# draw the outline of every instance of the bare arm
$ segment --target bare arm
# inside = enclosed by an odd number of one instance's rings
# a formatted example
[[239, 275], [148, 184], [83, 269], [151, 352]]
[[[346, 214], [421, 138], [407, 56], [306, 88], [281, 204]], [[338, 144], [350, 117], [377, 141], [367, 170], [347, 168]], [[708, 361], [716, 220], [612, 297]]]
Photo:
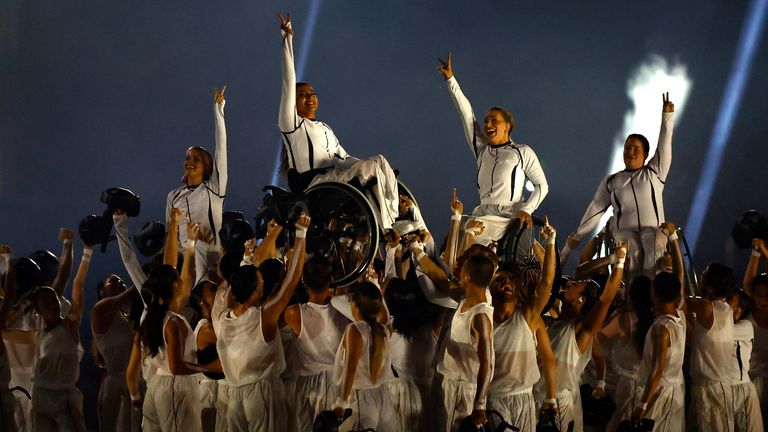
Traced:
[[473, 331], [477, 334], [478, 340], [478, 345], [477, 352], [480, 364], [478, 369], [477, 388], [474, 401], [473, 415], [476, 425], [479, 420], [485, 420], [485, 409], [489, 388], [493, 373], [493, 365], [494, 357], [492, 333], [492, 325], [487, 315], [483, 314], [478, 314], [473, 318], [472, 325]]
[[187, 244], [184, 251], [184, 260], [181, 271], [180, 281], [173, 295], [169, 309], [174, 312], [179, 313], [187, 303], [192, 289], [195, 282], [195, 252], [196, 254], [195, 246], [199, 232], [199, 224], [195, 222], [188, 224], [188, 237]]
[[668, 329], [663, 326], [658, 326], [655, 332], [654, 343], [654, 350], [655, 368], [649, 375], [647, 379], [641, 402], [644, 406], [639, 406], [635, 408], [632, 414], [632, 420], [636, 422], [640, 420], [647, 410], [647, 406], [654, 398], [662, 378], [664, 369], [666, 365], [666, 358], [670, 343], [670, 335]]
[[139, 294], [135, 289], [129, 288], [118, 295], [104, 298], [98, 301], [93, 307], [91, 315], [91, 327], [94, 334], [103, 334], [107, 332], [114, 318], [121, 310], [124, 305], [128, 304], [132, 297]]
[[614, 255], [606, 257], [598, 258], [583, 262], [576, 267], [574, 275], [578, 279], [583, 279], [588, 277], [604, 267], [612, 264], [612, 260], [616, 260]]
[[[0, 331], [6, 328], [8, 315], [12, 305], [15, 301], [17, 287], [11, 252], [11, 247], [0, 243], [0, 260], [5, 260], [6, 269], [4, 274], [0, 274]], [[0, 346], [0, 353], [4, 351], [4, 347]]]
[[170, 208], [170, 217], [167, 224], [167, 232], [164, 247], [164, 255], [163, 264], [177, 267], [178, 261], [178, 252], [179, 244], [178, 231], [179, 221], [182, 214], [182, 210], [175, 208]]
[[132, 348], [126, 372], [126, 384], [133, 401], [140, 401], [140, 378], [142, 374], [141, 361], [141, 354], [140, 337], [139, 332], [134, 332]]
[[540, 316], [539, 316], [534, 324], [537, 346], [536, 344], [537, 353], [541, 362], [541, 373], [545, 381], [545, 389], [546, 399], [554, 399], [556, 396], [556, 359], [552, 350], [548, 333]]
[[184, 342], [187, 336], [188, 329], [180, 323], [180, 319], [174, 316], [168, 320], [164, 330], [164, 333], [167, 344], [166, 349], [168, 361], [168, 365], [171, 373], [175, 375], [192, 375], [200, 372], [199, 368], [191, 368], [183, 359]]
[[756, 238], [752, 240], [753, 249], [746, 269], [743, 281], [743, 288], [747, 294], [751, 296], [753, 295], [752, 288], [753, 279], [757, 276], [759, 269], [760, 257], [762, 256], [768, 259], [768, 249], [764, 241]]
[[82, 257], [75, 277], [73, 282], [72, 295], [71, 301], [72, 301], [71, 307], [67, 319], [72, 323], [74, 328], [73, 332], [76, 333], [76, 339], [79, 340], [79, 327], [83, 312], [84, 306], [84, 287], [90, 263], [92, 252], [92, 248], [87, 245], [84, 249]]
[[541, 230], [541, 235], [546, 248], [541, 277], [537, 286], [533, 302], [529, 311], [535, 316], [539, 316], [548, 303], [550, 296], [556, 270], [556, 254], [555, 245], [556, 229], [548, 224], [548, 219], [545, 218], [546, 222], [544, 226]]
[[68, 228], [61, 228], [59, 237], [62, 242], [62, 250], [59, 262], [60, 262], [59, 268], [52, 287], [59, 296], [63, 295], [68, 281], [72, 271], [73, 261], [73, 250], [72, 241], [74, 238], [74, 231]]
[[577, 333], [576, 337], [578, 346], [581, 352], [585, 351], [589, 345], [593, 336], [597, 334], [600, 330], [616, 293], [622, 282], [624, 262], [626, 256], [627, 244], [621, 243], [617, 247], [616, 252], [618, 259], [618, 263], [613, 269], [606, 283], [604, 290], [595, 304], [583, 320], [581, 327]]
[[456, 259], [458, 255], [458, 246], [461, 227], [463, 208], [463, 203], [457, 198], [456, 187], [453, 190], [453, 198], [451, 206], [452, 215], [449, 230], [446, 247], [446, 257], [445, 261], [448, 265], [448, 268], [452, 273], [455, 272]]

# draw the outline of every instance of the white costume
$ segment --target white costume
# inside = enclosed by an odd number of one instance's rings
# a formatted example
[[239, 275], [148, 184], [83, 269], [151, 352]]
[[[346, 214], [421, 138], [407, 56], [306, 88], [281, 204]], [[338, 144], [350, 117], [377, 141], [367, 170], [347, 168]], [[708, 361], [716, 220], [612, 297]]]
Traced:
[[[445, 348], [441, 360], [437, 366], [437, 372], [443, 376], [442, 385], [443, 419], [442, 430], [451, 431], [457, 431], [461, 421], [472, 413], [477, 389], [477, 384], [480, 359], [477, 352], [479, 340], [472, 336], [472, 324], [475, 316], [485, 314], [492, 327], [493, 323], [493, 307], [487, 303], [480, 303], [462, 312], [465, 300], [461, 301], [451, 320], [450, 333], [445, 341]], [[493, 375], [494, 357], [492, 353], [490, 370]]]
[[768, 419], [768, 328], [764, 328], [758, 325], [752, 316], [748, 319], [752, 322], [754, 331], [754, 340], [750, 364], [749, 374], [758, 394], [763, 419]]
[[534, 430], [536, 426], [536, 405], [532, 391], [533, 386], [539, 381], [540, 375], [537, 359], [537, 342], [533, 333], [528, 324], [522, 311], [517, 310], [511, 317], [501, 324], [495, 322], [493, 333], [495, 357], [494, 375], [489, 390], [488, 409], [498, 411], [508, 423], [523, 430]]
[[262, 307], [250, 307], [238, 317], [231, 310], [219, 320], [217, 338], [217, 348], [227, 386], [226, 430], [233, 431], [257, 430], [261, 431], [278, 432], [286, 429], [285, 395], [283, 385], [279, 377], [286, 365], [279, 331], [270, 342], [265, 340], [262, 328]]
[[624, 241], [630, 244], [628, 252], [631, 256], [628, 264], [632, 267], [630, 271], [638, 273], [642, 272], [652, 278], [655, 274], [656, 261], [664, 255], [667, 241], [666, 237], [659, 229], [660, 224], [665, 221], [663, 198], [663, 192], [671, 164], [674, 121], [674, 113], [663, 113], [657, 150], [651, 159], [642, 168], [632, 171], [623, 170], [605, 177], [599, 185], [592, 201], [588, 206], [573, 238], [580, 239], [591, 234], [608, 208], [613, 206], [614, 216], [609, 223], [609, 230], [615, 242]]
[[756, 432], [763, 431], [763, 420], [760, 409], [760, 404], [755, 387], [749, 378], [750, 365], [754, 336], [754, 329], [752, 323], [748, 320], [744, 319], [734, 323], [734, 359], [740, 371], [737, 379], [733, 384], [734, 397], [733, 401], [735, 424], [735, 432]]
[[669, 431], [679, 432], [685, 430], [685, 386], [683, 372], [683, 361], [685, 348], [686, 326], [685, 316], [682, 311], [678, 310], [678, 316], [666, 314], [656, 318], [649, 330], [645, 338], [641, 375], [644, 381], [656, 369], [658, 361], [655, 357], [655, 342], [653, 337], [661, 326], [666, 328], [670, 337], [670, 345], [667, 350], [665, 364], [661, 379], [654, 398], [648, 406], [645, 417], [655, 420], [654, 431], [664, 432]]
[[[218, 385], [221, 380], [213, 379], [202, 374], [197, 376], [199, 383], [199, 390], [202, 426], [204, 432], [211, 430], [221, 430], [221, 427], [216, 428], [216, 420], [218, 416], [217, 407], [218, 409]], [[198, 321], [193, 333], [195, 341], [198, 340], [200, 331], [206, 326], [211, 324], [209, 320], [203, 318]]]
[[376, 182], [373, 192], [379, 207], [378, 221], [382, 229], [389, 230], [398, 216], [398, 187], [395, 175], [387, 160], [379, 154], [367, 160], [360, 160], [349, 155], [344, 149], [330, 127], [326, 123], [298, 116], [296, 105], [296, 76], [294, 67], [293, 36], [283, 32], [282, 69], [283, 76], [279, 120], [279, 126], [288, 160], [289, 167], [300, 174], [309, 173], [318, 174], [311, 183], [312, 185], [324, 182], [348, 182], [356, 177], [364, 187], [374, 178]]
[[9, 389], [9, 385], [11, 378], [11, 371], [8, 364], [8, 359], [6, 350], [0, 347], [0, 430], [12, 432], [17, 432], [17, 424], [15, 418], [17, 401]]
[[121, 313], [117, 313], [106, 332], [102, 334], [93, 333], [94, 342], [104, 361], [107, 374], [100, 386], [98, 400], [98, 418], [100, 431], [130, 431], [131, 419], [131, 401], [126, 382], [126, 373], [133, 344], [133, 331], [129, 322]]
[[64, 431], [84, 431], [85, 427], [83, 415], [83, 402], [82, 393], [75, 387], [79, 374], [79, 365], [83, 352], [79, 345], [70, 332], [66, 320], [62, 322], [49, 331], [42, 329], [38, 331], [36, 349], [35, 375], [33, 382], [34, 397], [32, 401], [33, 409], [33, 428], [37, 431], [57, 430]]
[[437, 343], [437, 337], [431, 325], [425, 325], [415, 331], [411, 337], [407, 338], [395, 331], [390, 338], [390, 349], [393, 368], [397, 375], [395, 379], [388, 383], [391, 398], [394, 405], [398, 431], [417, 431], [426, 429], [430, 427], [432, 419], [426, 418], [425, 414], [434, 412], [430, 399], [430, 387], [434, 374], [433, 362]]
[[377, 376], [370, 376], [371, 366], [370, 350], [373, 336], [369, 325], [362, 321], [356, 321], [347, 325], [342, 341], [338, 347], [333, 370], [333, 378], [341, 394], [345, 382], [347, 354], [344, 339], [353, 325], [359, 331], [362, 339], [361, 352], [353, 378], [352, 389], [348, 401], [353, 411], [352, 415], [339, 427], [339, 431], [362, 430], [370, 428], [380, 432], [388, 432], [395, 431], [395, 416], [393, 406], [386, 383], [394, 378], [392, 371], [389, 340], [389, 330], [385, 328], [387, 334], [380, 349], [382, 353], [382, 361], [377, 371]]
[[630, 332], [625, 334], [623, 330], [619, 325], [621, 333], [612, 345], [610, 358], [612, 367], [618, 376], [614, 398], [616, 409], [605, 430], [616, 430], [621, 422], [631, 418], [632, 411], [641, 403], [645, 382], [641, 377], [642, 357], [635, 344], [634, 339], [635, 332], [639, 331], [637, 327], [638, 321], [635, 313], [630, 311], [626, 314], [629, 318]]
[[330, 410], [337, 397], [337, 389], [331, 378], [337, 352], [345, 329], [350, 321], [329, 304], [323, 305], [310, 302], [298, 305], [301, 319], [301, 331], [294, 341], [294, 358], [296, 366], [296, 376], [293, 380], [293, 391], [290, 396], [294, 410], [292, 418], [296, 420], [295, 431], [311, 430], [315, 418], [323, 411]]
[[[579, 386], [583, 372], [592, 357], [592, 340], [584, 353], [580, 351], [576, 338], [575, 322], [571, 320], [556, 320], [548, 329], [552, 350], [557, 363], [556, 374], [557, 391], [556, 396], [559, 411], [560, 431], [567, 431], [569, 423], [573, 421], [573, 432], [583, 432], [583, 414]], [[535, 390], [537, 400], [544, 400], [544, 381], [543, 376], [537, 384]]]
[[213, 234], [215, 243], [211, 244], [201, 241], [196, 242], [195, 265], [195, 275], [196, 283], [207, 278], [209, 254], [214, 254], [218, 257], [221, 253], [220, 246], [219, 231], [222, 226], [222, 217], [228, 179], [226, 130], [224, 116], [224, 109], [225, 101], [220, 104], [214, 103], [216, 148], [213, 156], [213, 166], [210, 178], [199, 185], [191, 188], [185, 185], [180, 186], [168, 192], [166, 207], [166, 227], [170, 224], [171, 208], [178, 208], [184, 212], [179, 222], [178, 229], [178, 238], [181, 245], [187, 241], [187, 225], [191, 222], [197, 222], [201, 228]]
[[[143, 405], [143, 422], [142, 426], [144, 431], [175, 431], [196, 432], [201, 430], [200, 408], [198, 390], [198, 382], [195, 375], [174, 375], [171, 371], [168, 363], [167, 348], [167, 342], [165, 338], [165, 328], [171, 318], [176, 319], [178, 324], [186, 327], [186, 337], [182, 342], [182, 360], [187, 363], [197, 363], [196, 354], [196, 345], [193, 332], [188, 323], [181, 315], [168, 311], [163, 321], [163, 343], [157, 354], [149, 359], [147, 367], [155, 371], [154, 375], [147, 379], [147, 389]], [[145, 378], [149, 375], [145, 371]]]
[[733, 431], [734, 423], [732, 383], [739, 378], [738, 364], [734, 360], [734, 333], [733, 310], [725, 300], [716, 300], [711, 302], [713, 309], [713, 323], [711, 328], [706, 330], [700, 322], [695, 322], [690, 354], [690, 372], [692, 379], [691, 392], [690, 419], [695, 422], [696, 429], [703, 432], [712, 431]]
[[[26, 344], [4, 341], [5, 345], [8, 364], [11, 375], [9, 387], [13, 388], [19, 386], [23, 388], [32, 395], [33, 387], [32, 383], [35, 369], [35, 346], [31, 344]], [[19, 432], [32, 431], [32, 402], [23, 392], [12, 393], [17, 401], [14, 408], [14, 416]], [[6, 328], [26, 330], [32, 330], [36, 329], [35, 313], [31, 310], [17, 314], [14, 320], [7, 323]]]
[[[492, 240], [497, 240], [503, 236], [510, 219], [515, 218], [520, 210], [532, 215], [548, 193], [548, 183], [535, 152], [528, 145], [515, 143], [511, 140], [505, 144], [499, 145], [490, 144], [483, 128], [478, 124], [470, 103], [461, 90], [455, 76], [445, 81], [462, 119], [462, 124], [467, 142], [476, 160], [477, 168], [477, 185], [480, 197], [480, 205], [474, 209], [473, 214], [485, 224], [486, 228], [482, 235], [475, 238], [475, 243], [488, 243]], [[522, 202], [524, 186], [526, 178], [533, 184], [534, 190], [526, 201]]]

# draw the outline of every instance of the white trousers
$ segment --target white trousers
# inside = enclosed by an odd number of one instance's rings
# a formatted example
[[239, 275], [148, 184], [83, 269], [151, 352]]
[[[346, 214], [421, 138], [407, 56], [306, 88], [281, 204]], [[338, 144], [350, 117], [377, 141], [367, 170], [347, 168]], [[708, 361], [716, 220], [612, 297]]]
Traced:
[[661, 387], [657, 390], [657, 395], [649, 407], [644, 417], [655, 420], [653, 432], [681, 432], [685, 430], [685, 393], [684, 384], [678, 384], [680, 385]]
[[620, 423], [624, 420], [631, 419], [632, 410], [640, 405], [644, 388], [644, 383], [635, 380], [625, 376], [619, 376], [615, 391], [614, 400], [616, 405], [616, 409], [612, 417], [606, 427], [606, 431], [612, 431], [617, 429]]
[[270, 376], [253, 383], [237, 387], [227, 386], [226, 422], [227, 426], [225, 430], [232, 432], [258, 431], [263, 432], [282, 432], [286, 430], [288, 414], [285, 409], [285, 393], [282, 381], [276, 376]]
[[[533, 396], [532, 388], [529, 389], [504, 395], [489, 395], [487, 402], [487, 409], [498, 411], [507, 423], [518, 428], [522, 431], [533, 431], [536, 427], [536, 403]], [[493, 427], [498, 427], [494, 423]]]
[[200, 405], [198, 391], [198, 382], [195, 376], [188, 375], [154, 375], [147, 384], [147, 389], [143, 405], [143, 420], [142, 427], [145, 432], [153, 432], [157, 431], [168, 432], [174, 431], [191, 432], [197, 432], [201, 431]]
[[351, 407], [353, 411], [352, 415], [339, 427], [339, 432], [345, 432], [372, 429], [378, 432], [396, 432], [396, 420], [393, 406], [388, 389], [386, 385], [381, 385], [374, 388], [361, 389], [353, 390], [351, 396]]
[[321, 412], [331, 409], [333, 404], [337, 398], [337, 388], [331, 381], [329, 375], [330, 371], [325, 371], [317, 374], [305, 376], [299, 376], [292, 379], [291, 390], [291, 407], [293, 410], [293, 415], [289, 416], [289, 421], [295, 423], [288, 429], [299, 432], [311, 430], [315, 419]]
[[754, 384], [751, 382], [733, 384], [733, 400], [735, 424], [735, 430], [738, 432], [756, 432], [763, 431], [763, 420], [760, 408], [760, 402]]
[[691, 387], [691, 400], [689, 420], [698, 432], [734, 432], [733, 386], [730, 382], [708, 381], [694, 382]]
[[53, 431], [68, 432], [72, 431], [85, 432], [85, 426], [82, 407], [83, 403], [82, 393], [78, 389], [73, 386], [68, 389], [49, 389], [41, 388], [36, 386], [34, 390], [34, 396], [32, 401], [33, 409], [33, 430], [38, 431]]
[[396, 429], [398, 432], [405, 431], [410, 431], [417, 432], [423, 430], [427, 430], [433, 426], [430, 422], [428, 427], [423, 420], [424, 409], [428, 397], [429, 387], [427, 384], [417, 384], [414, 380], [400, 377], [387, 383], [387, 385], [394, 408], [396, 420]]
[[630, 280], [635, 277], [640, 275], [644, 275], [651, 278], [655, 277], [657, 266], [657, 261], [663, 257], [666, 251], [667, 239], [665, 235], [657, 228], [647, 227], [638, 232], [629, 230], [618, 230], [612, 232], [613, 238], [617, 243], [621, 241], [628, 243], [629, 247], [627, 251], [628, 257], [628, 262], [627, 267], [624, 272], [625, 276], [625, 280]]
[[127, 387], [125, 375], [108, 375], [102, 382], [99, 390], [97, 406], [99, 430], [102, 432], [127, 432], [131, 430], [131, 402], [129, 392]]

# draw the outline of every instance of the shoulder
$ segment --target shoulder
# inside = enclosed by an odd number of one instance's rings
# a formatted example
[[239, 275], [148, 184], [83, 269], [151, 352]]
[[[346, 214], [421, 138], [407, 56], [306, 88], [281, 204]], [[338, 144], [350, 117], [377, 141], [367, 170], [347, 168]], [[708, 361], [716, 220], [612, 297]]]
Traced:
[[301, 310], [299, 304], [293, 304], [286, 308], [284, 312], [284, 316], [286, 321], [290, 324], [297, 323], [301, 321]]

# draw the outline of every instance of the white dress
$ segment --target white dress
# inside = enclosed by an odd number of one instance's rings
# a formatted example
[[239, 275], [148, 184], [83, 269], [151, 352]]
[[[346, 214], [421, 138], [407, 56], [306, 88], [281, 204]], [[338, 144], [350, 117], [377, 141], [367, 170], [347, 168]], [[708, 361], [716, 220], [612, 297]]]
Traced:
[[648, 331], [644, 345], [643, 358], [643, 364], [641, 370], [641, 376], [645, 382], [648, 376], [654, 371], [658, 362], [655, 356], [655, 350], [653, 337], [661, 326], [666, 328], [670, 336], [670, 346], [667, 351], [665, 365], [656, 395], [648, 407], [645, 417], [655, 420], [654, 432], [682, 432], [685, 428], [685, 386], [683, 374], [683, 361], [685, 349], [686, 323], [683, 311], [677, 310], [678, 316], [666, 314], [656, 318]]
[[144, 431], [160, 431], [164, 432], [175, 431], [196, 432], [201, 430], [200, 408], [197, 377], [193, 375], [175, 375], [171, 372], [167, 355], [167, 342], [165, 338], [165, 328], [171, 318], [178, 319], [188, 332], [182, 342], [182, 360], [188, 363], [196, 363], [196, 345], [193, 332], [187, 321], [181, 315], [168, 311], [163, 321], [163, 344], [156, 355], [148, 359], [145, 371], [154, 371], [153, 375], [147, 379], [147, 389], [143, 405], [143, 420], [142, 427]]
[[[487, 303], [480, 303], [462, 312], [465, 300], [462, 300], [455, 312], [451, 321], [448, 338], [444, 342], [445, 346], [441, 361], [437, 364], [437, 372], [442, 375], [442, 395], [443, 409], [442, 413], [443, 430], [452, 431], [457, 431], [461, 421], [472, 413], [477, 389], [477, 383], [480, 360], [477, 352], [479, 340], [472, 336], [471, 330], [474, 317], [484, 313], [493, 326], [493, 307]], [[494, 358], [492, 353], [490, 372], [493, 373]]]
[[734, 359], [739, 369], [739, 377], [733, 384], [735, 429], [738, 432], [754, 432], [763, 431], [763, 420], [760, 409], [760, 402], [754, 385], [749, 377], [751, 356], [753, 347], [754, 331], [752, 322], [746, 318], [734, 323]]
[[416, 330], [409, 339], [397, 332], [392, 333], [390, 340], [390, 349], [393, 368], [397, 376], [387, 383], [394, 406], [398, 431], [412, 431], [427, 430], [431, 425], [431, 419], [427, 417], [435, 410], [430, 402], [431, 386], [434, 376], [434, 369], [433, 365], [437, 340], [437, 336], [431, 325], [427, 324]]
[[605, 430], [615, 430], [621, 421], [631, 418], [632, 411], [640, 404], [644, 389], [645, 383], [641, 377], [642, 357], [634, 343], [634, 335], [637, 330], [637, 319], [634, 312], [629, 312], [630, 333], [626, 334], [622, 333], [612, 346], [610, 356], [611, 364], [618, 377], [614, 399], [616, 409]]
[[500, 324], [495, 322], [493, 334], [495, 357], [494, 373], [489, 392], [488, 403], [488, 409], [498, 411], [507, 422], [523, 430], [534, 430], [536, 425], [536, 405], [532, 391], [533, 386], [538, 382], [541, 376], [537, 362], [537, 342], [534, 335], [529, 326], [522, 311], [517, 310], [508, 320]]
[[[344, 334], [345, 339], [352, 325], [359, 331], [362, 338], [361, 353], [355, 372], [349, 401], [354, 414], [340, 426], [339, 431], [362, 430], [371, 428], [379, 432], [390, 432], [395, 431], [395, 414], [386, 383], [394, 378], [392, 371], [388, 330], [382, 349], [382, 362], [378, 370], [377, 376], [370, 376], [371, 361], [370, 352], [372, 337], [370, 326], [361, 320], [348, 324]], [[337, 352], [333, 372], [333, 378], [341, 393], [345, 372], [347, 354], [345, 345], [342, 339]]]

